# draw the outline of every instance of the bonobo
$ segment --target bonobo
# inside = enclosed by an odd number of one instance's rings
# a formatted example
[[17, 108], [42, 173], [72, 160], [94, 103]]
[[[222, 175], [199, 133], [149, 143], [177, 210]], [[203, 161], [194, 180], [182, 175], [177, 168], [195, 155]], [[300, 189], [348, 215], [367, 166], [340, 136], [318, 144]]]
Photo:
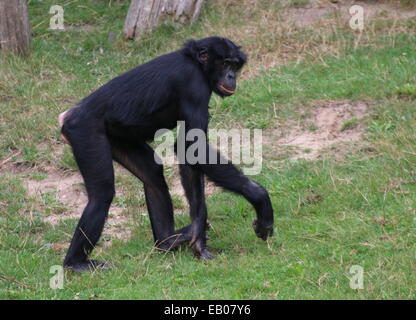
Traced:
[[[155, 160], [154, 151], [146, 142], [153, 140], [156, 131], [162, 128], [173, 129], [179, 121], [183, 121], [186, 133], [193, 128], [207, 131], [209, 117], [208, 106], [212, 91], [222, 97], [231, 96], [236, 91], [236, 76], [246, 62], [247, 56], [231, 40], [219, 37], [210, 37], [205, 39], [187, 41], [180, 50], [160, 56], [113, 79], [82, 100], [74, 107], [58, 115], [63, 139], [71, 145], [75, 159], [84, 180], [88, 197], [88, 202], [78, 223], [64, 261], [64, 266], [75, 271], [81, 271], [107, 268], [107, 262], [87, 259], [99, 239], [115, 193], [113, 159], [142, 181], [156, 248], [169, 250], [188, 240], [196, 256], [203, 260], [214, 258], [206, 246], [207, 211], [204, 192], [204, 180], [205, 176], [221, 187], [244, 196], [254, 207], [258, 218], [252, 224], [257, 237], [266, 240], [273, 232], [273, 211], [268, 193], [263, 187], [249, 179], [229, 162], [214, 164], [204, 161], [192, 164], [186, 161], [179, 165], [181, 180], [190, 208], [191, 224], [178, 230], [174, 230], [174, 220], [172, 202], [163, 173], [163, 166]], [[194, 141], [185, 141], [185, 148], [189, 147]], [[211, 150], [206, 142], [206, 150]]]

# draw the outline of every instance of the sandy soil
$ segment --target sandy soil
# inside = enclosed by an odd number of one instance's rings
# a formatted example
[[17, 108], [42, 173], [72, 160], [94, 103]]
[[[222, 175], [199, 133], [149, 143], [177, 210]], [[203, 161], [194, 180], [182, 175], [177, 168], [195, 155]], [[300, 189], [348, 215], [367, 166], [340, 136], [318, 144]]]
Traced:
[[344, 101], [336, 101], [334, 102], [328, 102], [314, 107], [312, 116], [308, 119], [306, 119], [303, 125], [295, 125], [286, 130], [277, 129], [266, 131], [263, 138], [266, 145], [271, 145], [277, 148], [286, 147], [293, 147], [296, 151], [291, 158], [303, 158], [312, 160], [319, 157], [323, 149], [327, 148], [342, 142], [350, 142], [359, 140], [363, 135], [363, 129], [360, 120], [367, 114], [368, 106], [365, 102], [351, 103]]

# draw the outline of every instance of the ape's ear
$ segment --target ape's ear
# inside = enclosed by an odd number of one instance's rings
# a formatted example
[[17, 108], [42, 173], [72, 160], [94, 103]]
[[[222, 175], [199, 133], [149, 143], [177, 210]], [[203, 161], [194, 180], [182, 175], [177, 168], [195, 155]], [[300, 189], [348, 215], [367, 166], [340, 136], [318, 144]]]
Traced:
[[200, 63], [204, 64], [208, 61], [209, 57], [207, 49], [204, 47], [202, 48], [200, 48], [198, 54], [197, 58]]
[[200, 47], [195, 40], [189, 40], [184, 44], [185, 52], [187, 55], [193, 58], [197, 61], [203, 64], [205, 64], [208, 60], [209, 56], [208, 55], [208, 51], [206, 47]]
[[243, 51], [241, 50], [241, 46], [238, 46], [239, 54], [239, 59], [241, 64], [243, 65], [247, 63], [248, 58], [247, 54]]

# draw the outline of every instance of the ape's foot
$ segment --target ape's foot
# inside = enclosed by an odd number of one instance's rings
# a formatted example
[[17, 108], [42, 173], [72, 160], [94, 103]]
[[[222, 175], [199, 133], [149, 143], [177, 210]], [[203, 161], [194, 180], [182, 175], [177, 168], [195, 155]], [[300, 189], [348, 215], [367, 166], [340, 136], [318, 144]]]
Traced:
[[200, 260], [205, 261], [212, 259], [216, 258], [215, 257], [208, 249], [206, 245], [206, 241], [204, 241], [204, 240], [200, 238], [195, 240], [191, 240], [190, 245], [192, 247], [195, 257], [196, 257]]
[[196, 257], [200, 260], [205, 261], [210, 260], [215, 258], [215, 256], [206, 248], [203, 249], [199, 251], [195, 250], [194, 249], [194, 253]]
[[155, 248], [162, 251], [171, 251], [179, 247], [180, 244], [184, 242], [189, 241], [188, 235], [180, 234], [182, 233], [178, 232], [165, 239], [161, 241], [157, 241], [155, 245]]
[[[175, 231], [175, 234], [181, 234], [180, 242], [191, 241], [192, 239], [192, 224], [190, 224], [180, 229]], [[205, 229], [207, 231], [211, 229], [211, 224], [207, 221]], [[205, 233], [205, 240], [207, 240], [209, 239], [207, 235]]]
[[[191, 226], [193, 225], [189, 225], [177, 230], [176, 230], [174, 234], [161, 241], [157, 241], [155, 245], [156, 248], [163, 251], [171, 251], [179, 247], [182, 243], [186, 242], [190, 242], [192, 239], [192, 233]], [[210, 226], [209, 222], [207, 222], [206, 229], [207, 230], [209, 230]], [[205, 235], [205, 242], [209, 239], [207, 235]]]
[[110, 269], [110, 265], [109, 261], [88, 260], [87, 260], [83, 262], [79, 262], [72, 264], [68, 264], [64, 265], [65, 268], [75, 272], [89, 272], [99, 270], [106, 270]]

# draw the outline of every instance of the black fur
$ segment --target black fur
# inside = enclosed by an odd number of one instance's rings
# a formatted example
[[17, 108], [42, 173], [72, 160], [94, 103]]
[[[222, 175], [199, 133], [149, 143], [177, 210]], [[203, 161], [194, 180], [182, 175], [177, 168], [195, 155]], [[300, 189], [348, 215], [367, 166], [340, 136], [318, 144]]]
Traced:
[[180, 164], [181, 178], [190, 207], [192, 224], [175, 232], [171, 199], [163, 174], [163, 167], [154, 161], [153, 151], [146, 142], [152, 140], [156, 131], [161, 128], [173, 129], [180, 120], [185, 121], [185, 130], [197, 128], [207, 131], [209, 115], [208, 104], [213, 91], [223, 97], [233, 94], [236, 84], [237, 73], [247, 61], [246, 55], [230, 40], [218, 37], [212, 37], [199, 40], [189, 40], [181, 50], [160, 56], [113, 79], [94, 92], [65, 114], [62, 129], [62, 133], [72, 146], [74, 155], [86, 185], [88, 202], [76, 229], [64, 262], [65, 266], [77, 271], [90, 270], [101, 263], [87, 259], [101, 234], [114, 193], [114, 175], [112, 161], [116, 161], [125, 167], [144, 183], [145, 195], [156, 245], [163, 250], [169, 250], [184, 241], [189, 241], [196, 254], [203, 259], [213, 258], [206, 246], [206, 235], [207, 213], [204, 195], [204, 175], [222, 187], [242, 195], [253, 205], [257, 213], [257, 220], [253, 225], [258, 236], [264, 240], [272, 233], [273, 213], [269, 197], [266, 190], [243, 175], [231, 164]]

